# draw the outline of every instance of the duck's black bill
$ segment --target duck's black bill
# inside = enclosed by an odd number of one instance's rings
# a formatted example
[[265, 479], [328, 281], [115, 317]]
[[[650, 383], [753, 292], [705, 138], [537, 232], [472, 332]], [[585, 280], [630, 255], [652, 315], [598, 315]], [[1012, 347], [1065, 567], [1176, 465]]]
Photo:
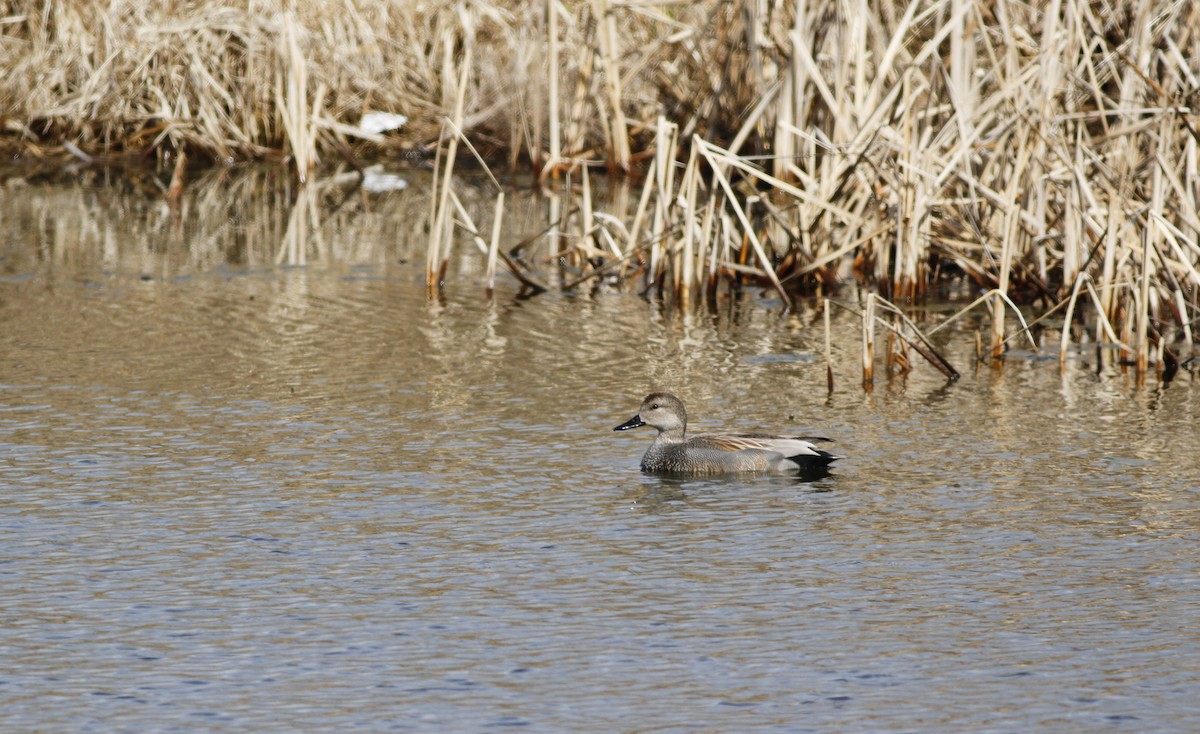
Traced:
[[646, 425], [639, 415], [636, 415], [626, 422], [614, 428], [613, 431], [622, 431]]

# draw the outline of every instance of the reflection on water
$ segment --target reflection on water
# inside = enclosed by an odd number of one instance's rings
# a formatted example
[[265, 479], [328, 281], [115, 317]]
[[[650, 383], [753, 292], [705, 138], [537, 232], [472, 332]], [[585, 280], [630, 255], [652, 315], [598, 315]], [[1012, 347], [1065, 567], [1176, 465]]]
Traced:
[[[513, 281], [485, 299], [477, 256], [464, 253], [442, 299], [426, 300], [421, 263], [427, 202], [418, 185], [381, 195], [338, 189], [290, 192], [261, 172], [259, 189], [231, 175], [210, 193], [197, 185], [177, 216], [134, 188], [5, 186], [6, 230], [0, 249], [0, 525], [3, 730], [467, 730], [525, 724], [544, 730], [1194, 730], [1200, 723], [1194, 692], [1200, 680], [1200, 457], [1194, 380], [1186, 373], [1165, 389], [1140, 387], [1117, 368], [1013, 358], [1000, 370], [974, 366], [973, 323], [938, 338], [963, 378], [951, 386], [925, 364], [864, 394], [858, 387], [856, 327], [845, 321], [835, 331], [837, 390], [827, 396], [819, 310], [783, 311], [753, 292], [712, 312], [666, 312], [635, 295], [611, 291], [516, 300]], [[765, 477], [678, 479], [641, 476], [636, 466], [651, 437], [611, 433], [650, 389], [671, 389], [687, 400], [696, 430], [763, 430], [832, 436], [845, 459], [823, 480]], [[536, 232], [539, 200], [525, 199], [511, 221]]]

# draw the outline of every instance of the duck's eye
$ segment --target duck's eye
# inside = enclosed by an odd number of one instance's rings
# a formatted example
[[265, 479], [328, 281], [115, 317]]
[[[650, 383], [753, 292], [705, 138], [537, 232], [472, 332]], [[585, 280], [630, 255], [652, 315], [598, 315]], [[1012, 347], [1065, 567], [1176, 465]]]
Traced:
[[652, 404], [651, 408], [652, 410], [660, 408], [658, 407], [660, 406], [656, 403], [654, 404]]

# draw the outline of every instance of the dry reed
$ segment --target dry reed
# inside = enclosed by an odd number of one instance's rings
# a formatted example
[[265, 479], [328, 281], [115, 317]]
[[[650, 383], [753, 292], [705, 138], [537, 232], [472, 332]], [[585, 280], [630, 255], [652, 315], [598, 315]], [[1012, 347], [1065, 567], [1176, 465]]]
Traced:
[[[217, 161], [268, 157], [288, 160], [299, 180], [311, 179], [318, 161], [407, 150], [439, 154], [440, 181], [432, 199], [428, 273], [431, 287], [440, 282], [451, 240], [452, 173], [460, 137], [474, 141], [488, 158], [524, 159], [546, 175], [567, 175], [603, 163], [643, 181], [636, 208], [600, 211], [585, 175], [586, 206], [567, 202], [552, 219], [549, 255], [569, 267], [558, 287], [572, 287], [606, 274], [641, 280], [681, 304], [711, 302], [721, 288], [768, 287], [786, 304], [810, 292], [826, 295], [855, 278], [900, 303], [937, 294], [950, 283], [967, 283], [991, 300], [990, 359], [999, 361], [1015, 333], [1005, 319], [1022, 308], [1050, 315], [1067, 303], [1060, 344], [1064, 356], [1084, 339], [1114, 345], [1138, 373], [1178, 361], [1175, 351], [1193, 349], [1200, 295], [1200, 120], [1192, 105], [1200, 88], [1200, 7], [1197, 3], [1097, 3], [1074, 0], [1027, 4], [942, 0], [833, 2], [567, 0], [418, 3], [365, 0], [295, 4], [272, 0], [236, 8], [214, 3], [36, 3], [6, 2], [0, 27], [0, 110], [5, 145], [19, 157], [98, 162], [121, 154], [172, 164], [182, 151]], [[360, 131], [356, 121], [371, 110], [404, 113], [412, 122], [395, 134]], [[546, 280], [508, 255], [492, 240], [470, 233], [493, 266], [498, 256], [524, 285]], [[1091, 337], [1074, 323], [1086, 310], [1095, 325]]]

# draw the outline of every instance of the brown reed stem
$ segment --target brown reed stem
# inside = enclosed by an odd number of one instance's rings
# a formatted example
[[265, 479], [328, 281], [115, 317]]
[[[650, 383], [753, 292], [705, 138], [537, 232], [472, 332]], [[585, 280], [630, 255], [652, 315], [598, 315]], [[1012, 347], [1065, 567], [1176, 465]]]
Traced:
[[874, 376], [874, 351], [875, 293], [868, 293], [865, 306], [862, 315], [862, 382], [864, 390], [869, 391], [873, 390]]
[[828, 394], [832, 394], [834, 390], [834, 377], [831, 346], [830, 302], [828, 298], [823, 298], [823, 311], [824, 333], [825, 358], [827, 367], [827, 390]]

